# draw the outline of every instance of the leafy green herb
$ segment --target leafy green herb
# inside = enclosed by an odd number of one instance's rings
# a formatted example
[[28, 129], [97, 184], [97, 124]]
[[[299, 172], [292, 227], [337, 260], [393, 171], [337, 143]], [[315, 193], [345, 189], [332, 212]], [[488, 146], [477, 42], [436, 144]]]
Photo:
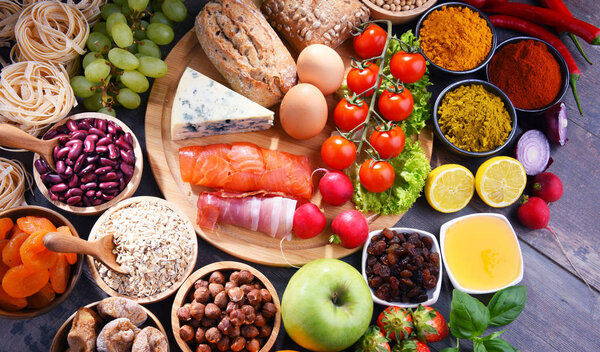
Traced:
[[445, 348], [440, 351], [441, 352], [459, 352], [459, 351], [458, 347], [454, 348]]
[[474, 352], [514, 352], [518, 351], [506, 341], [499, 338], [494, 338], [490, 339], [474, 339]]
[[457, 290], [454, 290], [451, 304], [450, 323], [450, 329], [453, 335], [458, 338], [471, 339], [484, 333], [487, 327], [490, 315], [488, 309], [478, 300], [469, 295]]
[[488, 304], [488, 309], [490, 313], [490, 318], [489, 325], [496, 326], [502, 326], [507, 325], [516, 319], [525, 307], [525, 302], [527, 298], [527, 289], [523, 286], [513, 286], [496, 293]]
[[488, 340], [496, 338], [502, 335], [506, 330], [502, 330], [502, 331], [495, 332], [489, 335], [480, 338], [483, 340]]

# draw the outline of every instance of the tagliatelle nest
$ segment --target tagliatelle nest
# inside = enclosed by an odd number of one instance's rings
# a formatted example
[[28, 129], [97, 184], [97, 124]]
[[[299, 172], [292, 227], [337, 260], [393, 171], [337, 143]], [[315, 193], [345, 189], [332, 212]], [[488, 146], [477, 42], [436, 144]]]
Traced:
[[[92, 26], [99, 20], [101, 11], [100, 10], [103, 5], [106, 4], [107, 0], [76, 0], [78, 1], [71, 0], [67, 0], [66, 3], [73, 5], [81, 11], [84, 15], [89, 25]], [[48, 0], [24, 0], [23, 3], [24, 5], [28, 5], [33, 3], [45, 1], [50, 1]]]
[[0, 47], [5, 46], [9, 46], [11, 41], [15, 40], [14, 29], [17, 21], [21, 10], [21, 5], [15, 1], [5, 0], [0, 2]]

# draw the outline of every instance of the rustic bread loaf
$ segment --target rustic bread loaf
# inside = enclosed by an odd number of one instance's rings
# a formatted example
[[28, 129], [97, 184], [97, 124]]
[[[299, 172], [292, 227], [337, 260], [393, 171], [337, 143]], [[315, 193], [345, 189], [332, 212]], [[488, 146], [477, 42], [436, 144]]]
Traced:
[[207, 3], [196, 19], [195, 28], [198, 39], [206, 55], [235, 91], [264, 106], [269, 107], [279, 102], [287, 91], [297, 83], [295, 62], [287, 49], [256, 6], [251, 0], [214, 0]]
[[335, 48], [349, 38], [354, 27], [369, 19], [370, 11], [360, 0], [265, 0], [261, 8], [271, 25], [279, 31], [287, 41], [291, 43], [299, 52], [307, 46], [313, 44], [323, 44]]

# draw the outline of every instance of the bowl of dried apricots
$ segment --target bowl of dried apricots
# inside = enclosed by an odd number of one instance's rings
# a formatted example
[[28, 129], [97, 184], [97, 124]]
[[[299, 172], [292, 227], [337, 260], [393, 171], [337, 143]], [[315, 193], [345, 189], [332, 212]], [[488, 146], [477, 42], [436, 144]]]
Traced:
[[70, 222], [62, 215], [52, 210], [37, 206], [24, 206], [6, 210], [0, 213], [0, 318], [15, 319], [28, 319], [45, 313], [53, 309], [65, 300], [74, 288], [81, 275], [83, 260], [83, 256], [71, 253], [56, 253], [49, 250], [43, 245], [43, 238], [47, 232], [63, 232], [78, 237], [76, 230]]

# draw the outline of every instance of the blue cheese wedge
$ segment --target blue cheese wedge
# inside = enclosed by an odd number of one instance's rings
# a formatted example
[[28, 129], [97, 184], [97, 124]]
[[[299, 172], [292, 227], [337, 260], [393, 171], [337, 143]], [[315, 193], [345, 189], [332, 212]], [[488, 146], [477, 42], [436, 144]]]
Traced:
[[273, 124], [273, 112], [187, 66], [179, 82], [171, 112], [171, 139], [177, 140], [215, 135], [220, 134], [249, 132], [269, 129]]

